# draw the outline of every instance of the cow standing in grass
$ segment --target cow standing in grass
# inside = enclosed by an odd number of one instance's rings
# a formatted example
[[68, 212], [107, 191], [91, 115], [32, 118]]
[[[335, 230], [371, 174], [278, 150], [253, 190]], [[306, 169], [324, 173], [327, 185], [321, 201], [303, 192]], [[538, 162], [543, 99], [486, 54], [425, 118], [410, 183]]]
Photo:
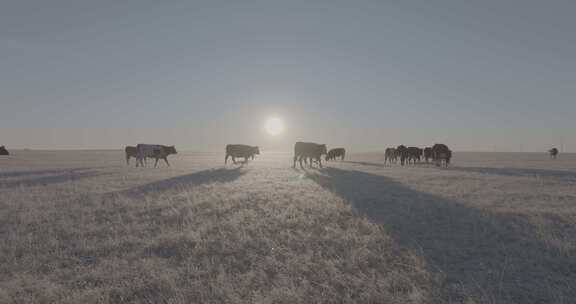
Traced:
[[321, 160], [321, 156], [327, 154], [327, 148], [325, 144], [320, 144], [304, 142], [297, 142], [294, 147], [294, 162], [293, 167], [296, 168], [296, 161], [299, 161], [301, 169], [303, 166], [302, 161], [310, 157], [310, 167], [312, 167], [314, 161], [318, 162], [320, 168], [322, 168]]
[[393, 161], [395, 164], [397, 160], [397, 152], [395, 148], [387, 148], [385, 151], [385, 160], [384, 164], [386, 164], [386, 162], [389, 162], [391, 165]]
[[325, 158], [326, 161], [333, 160], [334, 160], [340, 156], [342, 161], [343, 159], [344, 161], [346, 152], [344, 148], [336, 148], [329, 150]]
[[446, 145], [442, 144], [435, 144], [432, 148], [433, 161], [435, 162], [436, 166], [441, 166], [448, 167], [449, 164], [452, 156], [452, 152]]
[[0, 146], [0, 155], [9, 155], [9, 154], [8, 150], [4, 147], [6, 146]]
[[426, 162], [427, 164], [431, 158], [432, 160], [432, 147], [425, 147], [423, 151], [424, 158]]
[[247, 163], [248, 158], [254, 159], [254, 156], [260, 154], [259, 147], [255, 146], [251, 146], [239, 144], [230, 144], [226, 146], [226, 150], [225, 163], [226, 165], [228, 157], [231, 157], [234, 164], [236, 164], [235, 157], [243, 157]]
[[172, 154], [178, 154], [174, 146], [153, 145], [147, 144], [138, 144], [136, 148], [137, 148], [137, 162], [136, 166], [140, 165], [145, 166], [144, 162], [146, 158], [155, 158], [155, 164], [154, 166], [156, 169], [159, 159], [163, 159], [166, 163], [169, 168], [170, 166], [167, 157]]
[[404, 165], [408, 158], [408, 151], [407, 147], [403, 145], [399, 145], [396, 149], [396, 153], [398, 158], [399, 156], [401, 165], [404, 166]]
[[550, 155], [551, 160], [552, 159], [556, 159], [559, 152], [557, 148], [553, 148], [548, 151]]

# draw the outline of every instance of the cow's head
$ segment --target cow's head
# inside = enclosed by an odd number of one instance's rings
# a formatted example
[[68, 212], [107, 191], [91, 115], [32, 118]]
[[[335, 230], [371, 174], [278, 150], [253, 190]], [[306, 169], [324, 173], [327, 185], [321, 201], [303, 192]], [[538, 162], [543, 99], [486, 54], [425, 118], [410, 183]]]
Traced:
[[253, 147], [253, 153], [257, 155], [260, 155], [260, 151], [258, 146], [254, 146], [256, 147]]
[[175, 148], [175, 146], [169, 146], [165, 147], [165, 149], [166, 153], [171, 154], [177, 154], [177, 152]]
[[320, 153], [323, 154], [327, 154], [327, 146], [325, 144], [321, 144], [323, 145], [320, 145]]

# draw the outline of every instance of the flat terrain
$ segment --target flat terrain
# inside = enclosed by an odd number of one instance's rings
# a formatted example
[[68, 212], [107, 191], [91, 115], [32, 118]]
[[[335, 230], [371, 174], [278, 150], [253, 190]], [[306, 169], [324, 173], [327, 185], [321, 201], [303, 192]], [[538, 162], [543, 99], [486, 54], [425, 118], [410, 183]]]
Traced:
[[576, 296], [576, 155], [564, 154], [552, 162], [545, 154], [517, 153], [456, 153], [452, 168], [444, 169], [423, 165], [403, 167], [383, 165], [383, 154], [352, 154], [346, 162], [331, 162], [323, 169], [293, 169], [289, 153], [265, 153], [246, 165], [223, 165], [223, 153], [181, 153], [171, 158], [172, 168], [136, 168], [125, 165], [122, 151], [15, 151], [13, 156], [0, 158], [0, 303], [574, 303]]

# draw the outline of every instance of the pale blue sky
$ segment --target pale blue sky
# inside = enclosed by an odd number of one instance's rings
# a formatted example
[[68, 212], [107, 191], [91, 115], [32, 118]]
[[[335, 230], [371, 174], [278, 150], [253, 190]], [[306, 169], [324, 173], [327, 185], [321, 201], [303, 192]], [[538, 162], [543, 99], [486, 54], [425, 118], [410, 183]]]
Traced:
[[[15, 148], [116, 148], [140, 142], [174, 144], [182, 149], [201, 150], [220, 149], [226, 143], [254, 143], [268, 150], [290, 150], [295, 140], [316, 141], [360, 151], [372, 151], [400, 143], [423, 146], [443, 141], [457, 150], [541, 151], [564, 142], [565, 150], [576, 151], [576, 1], [269, 1], [21, 1], [3, 1], [0, 7], [0, 143]], [[286, 133], [274, 139], [262, 131], [265, 118], [275, 115], [285, 119]]]

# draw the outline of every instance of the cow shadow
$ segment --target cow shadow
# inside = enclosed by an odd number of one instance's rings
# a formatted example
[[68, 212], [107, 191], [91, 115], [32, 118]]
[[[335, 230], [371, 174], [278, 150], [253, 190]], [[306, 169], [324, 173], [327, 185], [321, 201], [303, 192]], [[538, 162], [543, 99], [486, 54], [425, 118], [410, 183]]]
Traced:
[[343, 198], [356, 212], [374, 222], [383, 226], [396, 242], [426, 258], [428, 266], [442, 275], [441, 302], [464, 302], [469, 295], [483, 303], [550, 303], [576, 298], [576, 265], [575, 250], [559, 250], [537, 239], [538, 230], [523, 216], [495, 214], [473, 208], [456, 201], [414, 190], [390, 178], [358, 171], [350, 171], [333, 168], [327, 168], [317, 173], [307, 173], [308, 177], [324, 188]]
[[[109, 173], [93, 170], [77, 172], [65, 170], [60, 173], [55, 175], [50, 175], [32, 178], [16, 180], [0, 181], [0, 188], [14, 188], [23, 187], [42, 186], [46, 186], [52, 184], [62, 183], [67, 182], [74, 182], [81, 179], [111, 174]], [[41, 174], [47, 174], [46, 172]]]
[[572, 171], [556, 170], [542, 169], [520, 168], [510, 168], [502, 167], [504, 168], [482, 167], [449, 167], [448, 170], [451, 170], [467, 172], [495, 175], [515, 177], [528, 177], [551, 178], [560, 179], [560, 180], [576, 182], [576, 172]]
[[211, 169], [197, 172], [190, 174], [178, 176], [138, 186], [114, 193], [132, 196], [143, 195], [154, 193], [161, 193], [171, 190], [184, 189], [199, 185], [217, 182], [223, 183], [227, 182], [231, 182], [237, 179], [246, 173], [241, 166], [230, 169], [225, 168], [215, 169]]

